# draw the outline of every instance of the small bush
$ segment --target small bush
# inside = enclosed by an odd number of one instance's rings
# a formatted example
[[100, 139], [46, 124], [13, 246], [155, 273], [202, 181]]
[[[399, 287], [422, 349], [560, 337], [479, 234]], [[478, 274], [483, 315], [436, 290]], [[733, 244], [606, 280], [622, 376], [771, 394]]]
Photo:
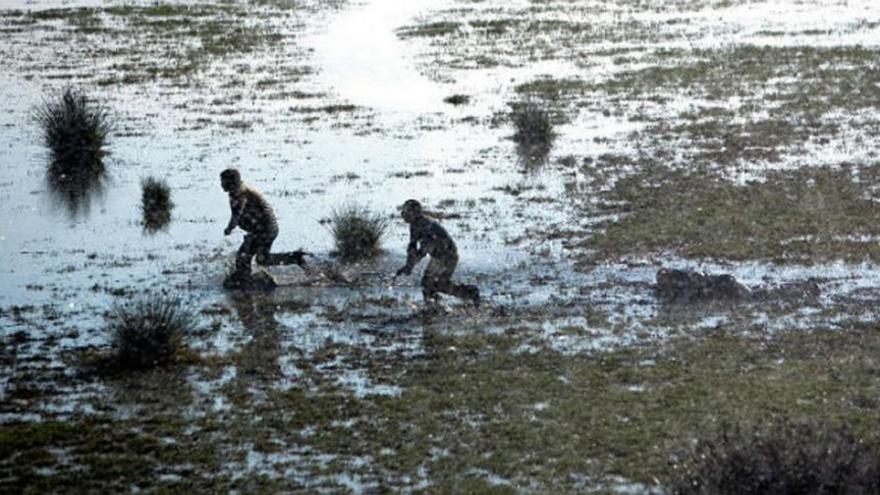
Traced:
[[169, 187], [165, 181], [151, 177], [142, 180], [142, 212], [144, 227], [148, 232], [154, 232], [163, 228], [170, 222], [171, 214], [174, 205], [171, 199], [171, 192]]
[[699, 442], [689, 460], [677, 466], [667, 493], [682, 495], [734, 495], [871, 494], [880, 492], [880, 453], [874, 445], [869, 445], [843, 430], [830, 428], [817, 424], [798, 424], [783, 423], [767, 428], [726, 428], [717, 439]]
[[443, 102], [456, 106], [469, 104], [470, 100], [470, 96], [462, 94], [455, 94], [444, 98]]
[[103, 159], [106, 154], [105, 148], [108, 135], [112, 128], [107, 111], [90, 103], [84, 95], [68, 87], [59, 98], [46, 100], [43, 105], [36, 110], [36, 119], [42, 130], [44, 142], [50, 152], [49, 177], [52, 182], [68, 187], [85, 187], [103, 176], [105, 171]]
[[515, 106], [512, 114], [512, 118], [516, 131], [513, 137], [516, 142], [522, 146], [533, 147], [544, 149], [548, 148], [555, 136], [550, 114], [536, 104], [531, 102]]
[[116, 304], [111, 308], [108, 320], [115, 367], [119, 369], [144, 370], [173, 361], [181, 349], [183, 336], [197, 328], [197, 316], [178, 299], [162, 295], [149, 294], [135, 300]]
[[330, 228], [333, 235], [338, 254], [344, 261], [354, 261], [369, 258], [381, 252], [382, 238], [388, 227], [389, 220], [362, 207], [353, 205], [333, 212], [331, 219]]

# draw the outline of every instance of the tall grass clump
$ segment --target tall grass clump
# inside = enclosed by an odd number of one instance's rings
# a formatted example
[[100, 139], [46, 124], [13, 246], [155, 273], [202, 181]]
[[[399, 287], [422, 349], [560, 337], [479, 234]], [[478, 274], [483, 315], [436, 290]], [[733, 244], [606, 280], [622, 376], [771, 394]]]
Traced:
[[818, 424], [793, 424], [784, 423], [762, 428], [727, 428], [716, 439], [700, 441], [689, 459], [677, 467], [667, 493], [681, 495], [800, 495], [869, 494], [880, 493], [880, 452], [875, 445], [869, 445], [847, 431]]
[[50, 152], [50, 161], [48, 171], [50, 181], [57, 185], [69, 188], [81, 188], [92, 184], [104, 175], [105, 169], [103, 160], [106, 154], [107, 139], [112, 127], [108, 112], [99, 106], [88, 101], [85, 95], [68, 87], [59, 98], [46, 100], [36, 111], [36, 119], [41, 129], [44, 143]]
[[555, 136], [551, 116], [549, 112], [533, 102], [526, 102], [526, 103], [515, 105], [511, 116], [516, 132], [513, 137], [515, 142], [524, 147], [542, 149], [548, 149]]
[[171, 211], [174, 205], [171, 199], [171, 190], [164, 180], [148, 177], [142, 181], [142, 199], [141, 203], [143, 222], [145, 230], [152, 232], [158, 231], [166, 226], [170, 222], [171, 216]]
[[388, 219], [370, 211], [365, 207], [354, 205], [349, 205], [333, 212], [330, 222], [330, 227], [335, 243], [338, 255], [343, 261], [355, 261], [373, 257], [381, 251], [383, 237], [389, 225]]
[[183, 336], [197, 328], [197, 315], [179, 299], [159, 294], [148, 294], [134, 300], [117, 303], [111, 308], [108, 318], [108, 328], [111, 335], [112, 359], [116, 369], [125, 370], [145, 370], [174, 361], [182, 349]]

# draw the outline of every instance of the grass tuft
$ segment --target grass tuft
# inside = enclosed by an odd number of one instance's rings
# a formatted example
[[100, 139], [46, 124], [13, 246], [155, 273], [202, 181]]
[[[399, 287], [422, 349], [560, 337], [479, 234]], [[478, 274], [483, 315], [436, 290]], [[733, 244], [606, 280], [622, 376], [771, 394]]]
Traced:
[[175, 205], [171, 199], [171, 190], [164, 180], [148, 177], [142, 181], [142, 212], [144, 228], [149, 232], [155, 232], [167, 226], [171, 218], [171, 211]]
[[365, 207], [354, 205], [350, 205], [334, 211], [331, 219], [330, 228], [333, 235], [339, 257], [346, 261], [355, 261], [373, 257], [381, 251], [382, 239], [388, 227], [389, 222], [386, 218], [371, 212]]
[[470, 96], [462, 94], [454, 94], [447, 97], [445, 97], [443, 101], [448, 104], [455, 106], [465, 105], [470, 103]]
[[51, 181], [78, 189], [92, 184], [103, 176], [105, 172], [103, 160], [106, 154], [107, 137], [112, 128], [110, 119], [106, 110], [90, 102], [84, 94], [68, 87], [59, 98], [46, 100], [36, 111], [36, 119], [41, 128], [44, 142], [50, 152], [49, 176]]
[[511, 116], [516, 132], [513, 138], [519, 145], [529, 147], [544, 149], [548, 148], [555, 136], [551, 119], [550, 113], [536, 104], [531, 102], [515, 106]]
[[790, 424], [783, 423], [767, 428], [726, 428], [718, 438], [699, 442], [690, 459], [680, 466], [670, 484], [669, 493], [680, 495], [712, 494], [719, 495], [857, 494], [880, 493], [880, 454], [874, 446], [861, 441], [843, 429], [827, 427], [819, 423]]
[[148, 294], [138, 299], [117, 304], [112, 307], [108, 319], [108, 328], [111, 333], [114, 367], [120, 370], [145, 370], [174, 361], [182, 349], [182, 338], [197, 327], [197, 316], [178, 299], [166, 295]]

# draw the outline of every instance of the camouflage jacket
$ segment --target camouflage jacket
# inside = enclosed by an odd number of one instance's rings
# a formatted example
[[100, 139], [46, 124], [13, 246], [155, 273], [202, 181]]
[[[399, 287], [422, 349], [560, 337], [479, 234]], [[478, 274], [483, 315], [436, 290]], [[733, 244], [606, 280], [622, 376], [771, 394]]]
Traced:
[[437, 222], [426, 217], [422, 217], [410, 224], [410, 240], [407, 250], [407, 259], [406, 266], [409, 270], [422, 259], [425, 255], [429, 255], [433, 258], [446, 261], [447, 260], [457, 260], [457, 249], [455, 243], [444, 228]]
[[238, 189], [229, 193], [231, 215], [229, 227], [237, 226], [248, 232], [266, 232], [277, 228], [277, 221], [272, 208], [262, 194], [254, 188], [243, 183]]

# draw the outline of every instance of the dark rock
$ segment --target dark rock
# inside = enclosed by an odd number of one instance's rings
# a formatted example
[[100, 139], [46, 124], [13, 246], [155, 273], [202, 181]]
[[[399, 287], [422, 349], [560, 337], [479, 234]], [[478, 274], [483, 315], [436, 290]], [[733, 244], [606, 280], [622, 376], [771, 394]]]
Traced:
[[729, 274], [717, 275], [710, 275], [692, 270], [662, 269], [656, 273], [656, 290], [658, 297], [667, 302], [700, 302], [720, 300], [725, 301], [737, 301], [749, 299], [751, 295], [751, 291]]
[[799, 303], [809, 301], [813, 301], [820, 296], [821, 291], [817, 281], [811, 278], [805, 281], [783, 284], [777, 287], [767, 288], [754, 291], [753, 298], [758, 301], [775, 301]]

